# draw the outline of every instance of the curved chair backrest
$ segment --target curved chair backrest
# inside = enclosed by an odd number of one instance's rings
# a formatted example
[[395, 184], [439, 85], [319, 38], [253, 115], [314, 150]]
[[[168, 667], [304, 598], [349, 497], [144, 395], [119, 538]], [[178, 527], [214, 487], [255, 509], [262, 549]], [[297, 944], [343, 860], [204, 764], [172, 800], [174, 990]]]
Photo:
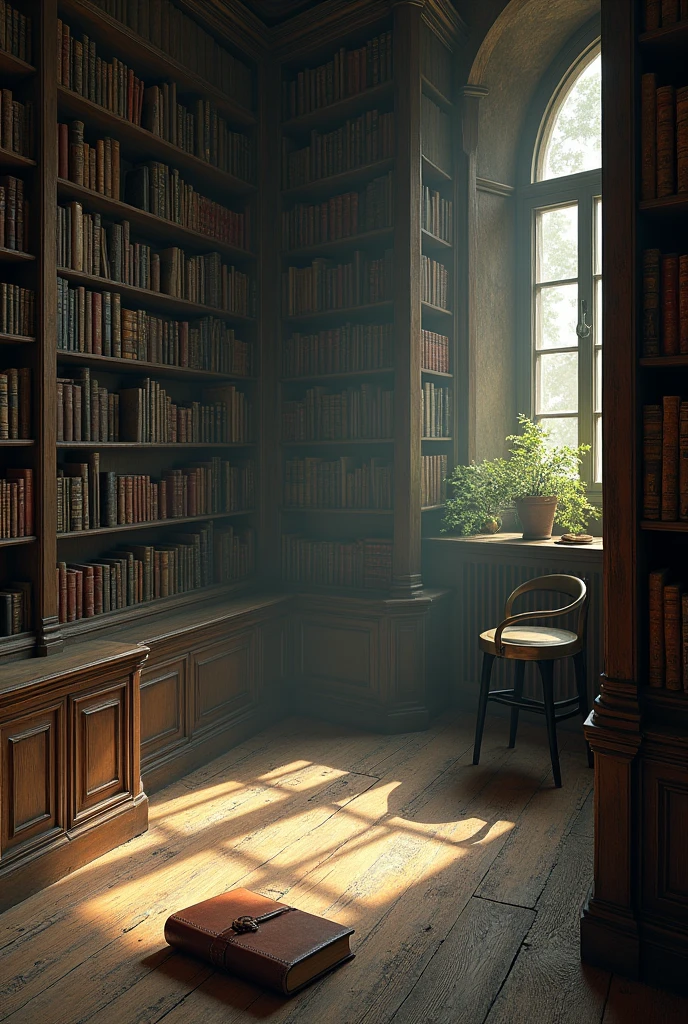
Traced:
[[505, 604], [504, 618], [508, 619], [512, 614], [512, 608], [515, 601], [524, 594], [539, 591], [562, 593], [572, 598], [570, 603], [558, 609], [543, 609], [541, 613], [534, 611], [529, 614], [533, 617], [540, 615], [548, 618], [562, 616], [578, 610], [577, 635], [580, 640], [584, 639], [587, 618], [588, 604], [589, 597], [586, 584], [583, 580], [575, 576], [563, 574], [553, 574], [548, 576], [537, 577], [522, 584], [509, 595]]

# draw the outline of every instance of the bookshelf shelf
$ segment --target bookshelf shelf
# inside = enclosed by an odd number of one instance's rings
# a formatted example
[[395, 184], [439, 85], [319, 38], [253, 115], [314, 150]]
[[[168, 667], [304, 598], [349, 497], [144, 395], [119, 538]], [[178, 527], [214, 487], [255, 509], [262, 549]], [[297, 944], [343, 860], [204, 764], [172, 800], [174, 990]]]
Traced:
[[677, 194], [661, 198], [641, 201], [639, 205], [640, 211], [646, 213], [653, 213], [663, 216], [688, 213], [688, 194]]
[[0, 539], [0, 548], [12, 547], [26, 545], [34, 543], [37, 538], [33, 534], [32, 536], [28, 536]]
[[678, 521], [669, 522], [665, 521], [643, 520], [641, 523], [641, 529], [651, 531], [661, 532], [688, 533], [688, 522]]
[[4, 50], [0, 50], [0, 76], [7, 81], [14, 81], [36, 74], [36, 68], [32, 65]]
[[4, 148], [0, 147], [0, 169], [13, 171], [20, 170], [24, 170], [36, 167], [36, 161], [30, 158]]
[[421, 85], [423, 92], [447, 113], [452, 114], [455, 108], [453, 102], [444, 95], [432, 82], [427, 76], [421, 74]]
[[250, 195], [256, 191], [256, 186], [239, 178], [192, 154], [63, 86], [58, 86], [58, 109], [61, 121], [66, 118], [84, 121], [87, 131], [104, 132], [119, 139], [122, 155], [137, 163], [147, 160], [159, 160], [175, 167], [196, 186], [205, 187], [214, 191], [240, 195]]
[[287, 441], [281, 441], [282, 445], [286, 447], [323, 446], [362, 445], [394, 444], [394, 438], [376, 438], [374, 439], [356, 439], [334, 440]]
[[170, 517], [160, 520], [118, 525], [113, 527], [101, 527], [87, 530], [66, 532], [57, 534], [57, 542], [83, 539], [90, 536], [108, 535], [168, 527], [185, 525], [209, 521], [250, 515], [254, 514], [254, 510], [241, 510], [233, 512], [224, 512], [191, 517]]
[[107, 197], [65, 179], [58, 179], [58, 196], [60, 200], [75, 200], [82, 203], [88, 212], [94, 211], [116, 220], [128, 220], [133, 229], [148, 239], [178, 245], [192, 250], [197, 253], [216, 251], [232, 260], [249, 259], [253, 258], [253, 254], [245, 250], [227, 244], [211, 236], [203, 234], [139, 209], [124, 202]]
[[368, 88], [338, 101], [305, 114], [282, 122], [282, 130], [287, 133], [299, 134], [323, 127], [329, 128], [336, 121], [341, 121], [379, 106], [387, 107], [393, 98], [393, 81], [390, 80], [379, 85]]
[[432, 370], [424, 368], [421, 368], [422, 375], [436, 377], [450, 380], [453, 379], [453, 374], [440, 371]]
[[285, 377], [281, 379], [281, 383], [286, 384], [310, 383], [324, 381], [332, 381], [342, 379], [349, 379], [368, 378], [378, 376], [389, 376], [394, 374], [394, 367], [384, 368], [369, 370], [345, 371], [327, 374], [316, 374], [303, 376]]
[[421, 506], [421, 512], [428, 512], [440, 510], [444, 510], [447, 505], [443, 503], [427, 506]]
[[425, 301], [421, 301], [421, 307], [423, 312], [432, 315], [450, 318], [453, 317], [453, 311], [430, 303]]
[[0, 247], [0, 262], [9, 263], [15, 263], [35, 261], [36, 258], [34, 254], [18, 250], [9, 249], [4, 247]]
[[638, 40], [643, 51], [654, 59], [664, 56], [685, 60], [685, 52], [688, 45], [688, 21], [684, 20], [662, 28], [640, 34]]
[[688, 367], [688, 354], [680, 354], [671, 356], [641, 357], [639, 362], [642, 367], [662, 369], [665, 368], [683, 368]]
[[29, 447], [34, 445], [35, 441], [32, 439], [5, 439], [0, 441], [0, 447]]
[[58, 275], [77, 285], [83, 285], [94, 290], [115, 292], [147, 309], [172, 315], [178, 314], [182, 317], [204, 317], [209, 316], [230, 322], [244, 324], [255, 324], [255, 318], [229, 312], [223, 309], [199, 304], [161, 292], [156, 292], [116, 282], [108, 279], [58, 267], [57, 271]]
[[162, 449], [166, 450], [187, 449], [242, 449], [255, 447], [255, 442], [238, 443], [208, 442], [183, 442], [167, 443], [135, 442], [69, 441], [59, 441], [55, 443], [59, 450], [70, 450], [74, 449], [95, 450], [103, 448], [112, 449]]
[[452, 176], [446, 171], [435, 164], [426, 156], [422, 154], [422, 168], [424, 181], [427, 181], [428, 183], [445, 184], [452, 181]]
[[434, 437], [424, 436], [420, 438], [424, 442], [435, 442], [448, 443], [453, 442], [454, 438], [452, 437]]
[[186, 380], [202, 382], [254, 382], [259, 378], [229, 374], [222, 374], [211, 371], [125, 358], [112, 357], [73, 351], [57, 350], [57, 363], [78, 363], [102, 368], [104, 372], [124, 372], [136, 374], [147, 373], [155, 374], [156, 378]]
[[0, 344], [34, 344], [36, 340], [36, 337], [31, 337], [19, 335], [0, 333]]
[[393, 509], [346, 508], [325, 508], [313, 506], [308, 507], [294, 506], [283, 506], [281, 510], [284, 513], [297, 513], [336, 515], [381, 515], [390, 516], [395, 514]]
[[427, 249], [435, 251], [441, 251], [445, 252], [454, 250], [451, 243], [433, 234], [425, 229], [421, 229], [421, 239]]
[[370, 179], [384, 175], [394, 167], [394, 158], [387, 158], [377, 162], [350, 169], [339, 174], [315, 180], [299, 186], [283, 190], [281, 194], [284, 202], [289, 203], [293, 201], [322, 199], [338, 193], [347, 191], [365, 183]]
[[285, 250], [282, 254], [283, 258], [288, 260], [326, 256], [373, 245], [378, 245], [388, 247], [392, 244], [394, 229], [390, 227], [343, 238], [296, 249]]
[[253, 113], [229, 98], [220, 90], [157, 48], [119, 21], [111, 17], [99, 7], [84, 0], [60, 0], [62, 15], [88, 30], [90, 36], [117, 54], [119, 58], [133, 65], [136, 74], [156, 78], [163, 77], [173, 79], [177, 84], [180, 91], [212, 100], [222, 115], [238, 126], [248, 126], [256, 124], [256, 118]]
[[315, 323], [331, 321], [338, 321], [342, 322], [348, 318], [361, 319], [384, 313], [393, 312], [394, 304], [391, 300], [381, 302], [337, 309], [284, 317], [288, 323]]

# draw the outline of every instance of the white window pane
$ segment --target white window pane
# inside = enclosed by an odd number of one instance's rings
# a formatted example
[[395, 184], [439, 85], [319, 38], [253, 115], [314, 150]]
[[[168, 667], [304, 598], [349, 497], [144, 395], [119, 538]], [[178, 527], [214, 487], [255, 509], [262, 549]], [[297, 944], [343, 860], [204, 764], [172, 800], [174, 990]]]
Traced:
[[599, 484], [602, 480], [602, 417], [598, 415], [595, 419], [594, 463], [594, 482]]
[[540, 178], [544, 180], [594, 169], [601, 166], [601, 61], [599, 53], [568, 86], [556, 107], [549, 126], [544, 136], [544, 148]]
[[576, 204], [555, 209], [543, 210], [536, 212], [536, 252], [537, 283], [578, 278], [578, 210]]
[[602, 310], [603, 297], [602, 280], [598, 278], [594, 283], [594, 344], [601, 345], [603, 341], [603, 333]]
[[573, 412], [578, 412], [578, 353], [552, 353], [539, 355], [537, 366], [537, 414]]
[[573, 447], [577, 447], [578, 443], [578, 421], [576, 417], [569, 417], [565, 418], [548, 418], [541, 421], [541, 425], [549, 432], [549, 443], [552, 445], [567, 445]]
[[536, 348], [543, 349], [574, 347], [578, 345], [578, 338], [576, 334], [577, 316], [578, 284], [573, 284], [542, 287], [536, 293]]
[[601, 198], [594, 199], [594, 222], [595, 220], [594, 232], [593, 275], [600, 275], [602, 272], [602, 202]]
[[596, 413], [601, 413], [602, 409], [602, 350], [599, 348], [595, 348], [595, 392], [594, 401]]

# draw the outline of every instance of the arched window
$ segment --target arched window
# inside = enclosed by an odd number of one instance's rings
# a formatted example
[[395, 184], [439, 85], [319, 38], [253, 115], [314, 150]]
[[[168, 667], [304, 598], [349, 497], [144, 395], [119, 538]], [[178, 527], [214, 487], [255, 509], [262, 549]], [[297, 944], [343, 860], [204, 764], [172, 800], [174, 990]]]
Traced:
[[602, 335], [601, 330], [601, 49], [597, 40], [571, 59], [570, 50], [556, 63], [536, 104], [535, 130], [530, 133], [528, 159], [523, 161], [523, 181], [519, 189], [520, 286], [523, 365], [519, 405], [550, 430], [553, 440], [559, 443], [591, 445], [591, 451], [581, 470], [593, 491], [601, 484], [602, 397], [601, 392]]

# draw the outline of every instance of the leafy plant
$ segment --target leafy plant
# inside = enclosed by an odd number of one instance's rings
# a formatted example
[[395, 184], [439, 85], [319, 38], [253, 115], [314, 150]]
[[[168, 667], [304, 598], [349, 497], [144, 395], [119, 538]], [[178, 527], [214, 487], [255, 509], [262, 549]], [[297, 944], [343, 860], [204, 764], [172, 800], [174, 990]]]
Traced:
[[508, 436], [506, 440], [511, 443], [508, 459], [487, 460], [480, 463], [456, 467], [447, 482], [454, 493], [447, 501], [442, 531], [467, 535], [484, 531], [486, 522], [513, 508], [517, 499], [534, 496], [555, 496], [557, 500], [555, 522], [570, 533], [582, 533], [591, 519], [599, 518], [601, 511], [588, 501], [584, 482], [580, 478], [581, 457], [589, 450], [588, 444], [574, 447], [551, 445], [548, 430], [522, 414], [517, 417], [522, 433]]

